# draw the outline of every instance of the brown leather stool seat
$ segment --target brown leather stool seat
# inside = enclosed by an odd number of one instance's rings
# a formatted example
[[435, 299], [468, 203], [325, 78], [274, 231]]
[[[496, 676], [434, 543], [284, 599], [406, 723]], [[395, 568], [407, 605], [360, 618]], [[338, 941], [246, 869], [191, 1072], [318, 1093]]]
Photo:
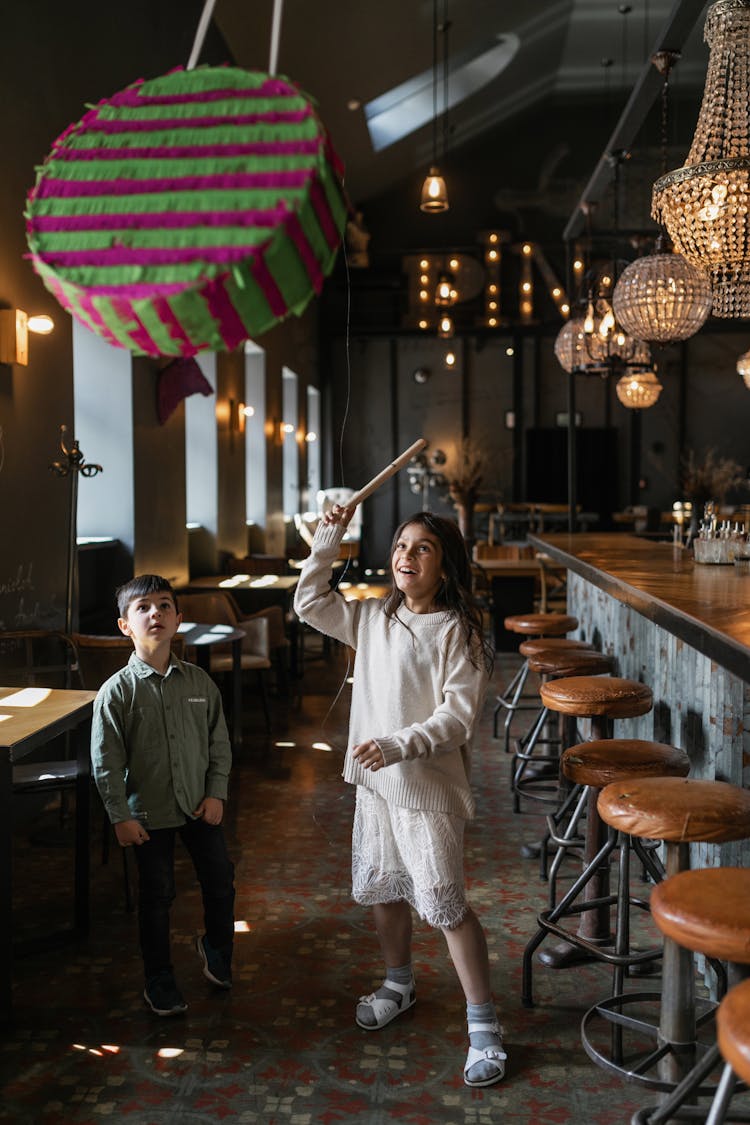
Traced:
[[601, 789], [616, 781], [622, 782], [626, 778], [630, 781], [641, 777], [668, 776], [686, 777], [689, 772], [690, 765], [687, 753], [683, 750], [670, 745], [647, 740], [631, 739], [605, 739], [580, 744], [568, 748], [562, 756], [561, 768], [566, 777], [574, 783]]
[[[655, 1110], [638, 1120], [671, 1121], [674, 1106], [667, 1117], [662, 1114], [673, 1100], [677, 1107], [694, 1096], [708, 1071], [695, 1062], [698, 1049], [695, 994], [693, 952], [665, 930], [661, 994], [616, 995], [589, 1010], [581, 1027], [584, 1046], [594, 1061], [652, 1089], [675, 1093]], [[750, 837], [750, 792], [722, 781], [669, 777], [643, 777], [610, 783], [599, 793], [598, 808], [602, 820], [613, 828], [634, 838], [663, 840], [666, 854], [665, 865], [668, 880], [690, 869], [690, 843], [705, 842], [722, 843]], [[598, 1017], [622, 1027], [624, 1004], [637, 1002], [643, 1008], [649, 1001], [658, 1005], [658, 1024], [650, 1028], [658, 1051], [644, 1053], [636, 1063], [632, 1053], [627, 1067], [615, 1066], [592, 1045], [590, 1029]], [[665, 882], [652, 893], [654, 919], [664, 917], [668, 928], [676, 923], [679, 915], [693, 911], [695, 921], [702, 906], [696, 893], [682, 896], [680, 908], [676, 908], [680, 883], [670, 889]], [[659, 913], [660, 903], [673, 904], [671, 925], [668, 912]], [[639, 1035], [643, 1038], [649, 1025], [639, 1014]]]
[[[513, 812], [519, 812], [521, 795], [545, 802], [557, 802], [559, 797], [558, 782], [557, 754], [548, 752], [550, 744], [565, 741], [564, 733], [557, 739], [541, 737], [549, 714], [549, 709], [542, 705], [537, 717], [524, 737], [517, 741], [511, 769], [511, 788], [514, 795]], [[527, 655], [528, 669], [542, 677], [603, 674], [612, 671], [614, 658], [590, 648], [566, 647], [562, 648], [545, 648]], [[549, 642], [542, 639], [531, 643], [544, 644]], [[535, 754], [537, 747], [542, 747], [542, 755]]]
[[507, 616], [504, 620], [505, 629], [515, 633], [536, 637], [560, 637], [575, 630], [578, 626], [578, 620], [575, 616], [558, 613], [532, 613]]
[[594, 651], [593, 646], [587, 642], [565, 637], [538, 637], [522, 641], [519, 647], [519, 653], [526, 658], [544, 651], [573, 649], [590, 651]]
[[718, 1048], [725, 1061], [725, 1067], [706, 1121], [706, 1125], [721, 1125], [726, 1119], [726, 1113], [738, 1079], [750, 1084], [750, 980], [745, 980], [732, 987], [719, 1006], [716, 1016]]
[[545, 648], [528, 656], [530, 670], [540, 675], [565, 677], [597, 675], [611, 672], [614, 662], [614, 657], [591, 649], [551, 649]]
[[[562, 962], [555, 952], [541, 960], [555, 968], [585, 959], [605, 961], [614, 967], [614, 992], [619, 994], [627, 967], [655, 960], [661, 952], [658, 948], [635, 954], [630, 947], [629, 907], [633, 905], [644, 908], [646, 904], [630, 897], [630, 843], [617, 832], [607, 833], [599, 817], [587, 824], [584, 869], [567, 894], [556, 905], [554, 884], [561, 859], [571, 840], [553, 838], [559, 847], [550, 874], [552, 888], [549, 909], [538, 916], [539, 929], [524, 953], [522, 998], [525, 1005], [531, 1005], [531, 957], [547, 933], [554, 933], [571, 951], [570, 957]], [[691, 764], [685, 751], [670, 745], [647, 740], [604, 739], [568, 747], [561, 756], [561, 772], [573, 784], [584, 789], [590, 813], [600, 789], [616, 779], [621, 786], [644, 776], [663, 776], [686, 777]], [[638, 838], [631, 845], [647, 872], [656, 880], [661, 878], [661, 872]], [[590, 911], [589, 925], [584, 913], [578, 933], [572, 934], [561, 921], [570, 916], [581, 918], [583, 911], [576, 903], [592, 884], [597, 894], [588, 894], [584, 900], [584, 910]], [[609, 857], [618, 846], [620, 850], [618, 895], [609, 895]], [[609, 938], [611, 906], [617, 906], [617, 926], [613, 941]]]
[[[578, 619], [571, 615], [559, 613], [544, 612], [512, 615], [504, 619], [505, 628], [514, 633], [533, 638], [561, 638], [578, 627]], [[528, 664], [525, 660], [511, 681], [496, 698], [496, 703], [493, 714], [493, 737], [498, 738], [498, 724], [500, 711], [505, 708], [506, 712], [504, 723], [504, 752], [509, 753], [510, 746], [511, 727], [515, 714], [519, 711], [535, 709], [537, 704], [522, 701], [533, 697], [523, 694], [529, 671]]]
[[574, 676], [561, 679], [542, 685], [540, 692], [544, 704], [552, 710], [582, 718], [600, 718], [611, 719], [637, 717], [649, 712], [653, 704], [653, 694], [650, 688], [636, 681], [617, 677], [595, 678], [584, 676]]

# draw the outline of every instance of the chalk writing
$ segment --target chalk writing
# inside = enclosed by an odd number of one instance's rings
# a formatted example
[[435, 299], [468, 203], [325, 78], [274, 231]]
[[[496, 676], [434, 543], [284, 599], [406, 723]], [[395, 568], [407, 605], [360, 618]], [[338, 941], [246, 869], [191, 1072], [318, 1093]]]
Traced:
[[32, 568], [33, 564], [30, 562], [27, 564], [20, 564], [15, 576], [5, 581], [0, 581], [0, 595], [5, 594], [21, 593], [25, 591], [30, 591], [34, 589], [32, 578]]

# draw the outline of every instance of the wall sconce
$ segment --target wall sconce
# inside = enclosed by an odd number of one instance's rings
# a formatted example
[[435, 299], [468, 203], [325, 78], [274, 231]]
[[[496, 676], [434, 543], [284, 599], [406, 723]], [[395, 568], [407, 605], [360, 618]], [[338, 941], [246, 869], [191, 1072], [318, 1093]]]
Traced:
[[45, 335], [54, 330], [54, 320], [46, 314], [29, 317], [22, 309], [1, 309], [0, 314], [0, 363], [24, 365], [28, 365], [28, 331]]

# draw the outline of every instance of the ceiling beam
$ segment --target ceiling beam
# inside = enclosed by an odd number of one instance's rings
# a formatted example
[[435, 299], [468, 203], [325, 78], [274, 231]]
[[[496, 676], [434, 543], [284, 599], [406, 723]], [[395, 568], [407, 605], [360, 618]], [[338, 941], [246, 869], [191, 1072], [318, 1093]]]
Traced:
[[659, 51], [680, 51], [706, 6], [706, 0], [675, 0], [673, 8], [659, 34], [650, 55], [637, 80], [626, 105], [588, 182], [563, 232], [563, 240], [568, 241], [576, 237], [584, 227], [586, 211], [591, 205], [599, 202], [614, 176], [614, 165], [611, 154], [623, 151], [629, 151], [652, 106], [659, 96], [663, 86], [663, 78], [650, 60]]

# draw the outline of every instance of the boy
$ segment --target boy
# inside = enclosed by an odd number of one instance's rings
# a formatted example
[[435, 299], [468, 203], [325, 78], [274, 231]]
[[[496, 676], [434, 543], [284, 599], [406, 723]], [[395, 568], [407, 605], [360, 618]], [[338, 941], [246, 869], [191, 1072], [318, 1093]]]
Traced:
[[234, 872], [221, 827], [231, 762], [231, 751], [218, 688], [202, 669], [176, 659], [169, 647], [181, 621], [171, 583], [157, 575], [140, 575], [116, 590], [120, 631], [133, 640], [134, 650], [127, 665], [104, 683], [96, 697], [92, 730], [92, 762], [95, 781], [121, 847], [134, 846], [139, 876], [138, 917], [145, 976], [144, 1000], [159, 1017], [183, 1013], [187, 1006], [175, 982], [170, 955], [169, 912], [174, 896], [174, 839], [178, 832], [191, 857], [202, 890], [205, 936], [195, 938], [205, 977], [219, 988], [230, 989], [233, 934]]

